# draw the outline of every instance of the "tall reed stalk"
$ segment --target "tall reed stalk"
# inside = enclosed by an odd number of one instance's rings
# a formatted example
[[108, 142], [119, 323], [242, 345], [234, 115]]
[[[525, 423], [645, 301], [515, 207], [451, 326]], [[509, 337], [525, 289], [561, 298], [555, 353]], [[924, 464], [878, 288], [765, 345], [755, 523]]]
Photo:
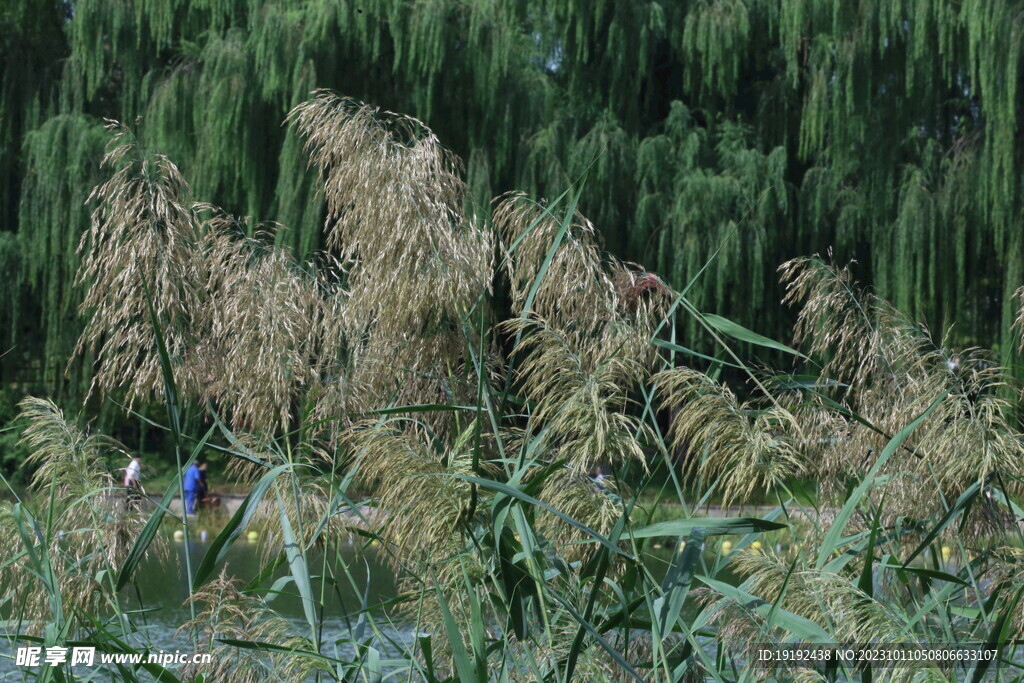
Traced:
[[[603, 253], [594, 226], [577, 211], [579, 187], [546, 204], [516, 194], [497, 198], [490, 216], [468, 215], [459, 164], [421, 122], [320, 91], [289, 114], [321, 183], [327, 208], [324, 255], [303, 264], [240, 221], [192, 200], [189, 187], [169, 159], [145, 154], [123, 128], [114, 126], [110, 181], [97, 189], [93, 228], [83, 241], [88, 326], [80, 348], [97, 353], [96, 391], [144, 402], [163, 394], [178, 476], [149, 518], [123, 519], [98, 506], [87, 521], [78, 516], [82, 499], [115, 488], [80, 479], [81, 469], [101, 471], [102, 439], [81, 432], [51, 404], [30, 398], [23, 405], [26, 439], [38, 467], [30, 501], [0, 509], [0, 534], [18, 554], [1, 564], [3, 613], [10, 643], [86, 641], [114, 651], [144, 651], [154, 643], [122, 601], [145, 554], [159, 551], [159, 526], [186, 466], [208, 448], [220, 452], [250, 493], [193, 568], [186, 545], [190, 637], [196, 647], [216, 653], [214, 663], [170, 671], [149, 666], [109, 672], [120, 679], [204, 680], [578, 680], [984, 679], [993, 669], [1020, 674], [1015, 641], [1024, 625], [1018, 582], [1024, 575], [1020, 498], [1022, 442], [1015, 416], [1019, 391], [982, 350], [951, 350], [885, 301], [858, 289], [850, 271], [817, 257], [794, 260], [780, 269], [797, 316], [796, 343], [784, 344], [699, 308], [656, 274]], [[981, 644], [998, 652], [998, 662], [984, 659], [860, 668], [844, 661], [813, 669], [758, 664], [756, 650], [793, 644], [909, 643], [950, 646]], [[249, 585], [232, 579], [227, 561], [239, 536], [259, 527], [264, 563]], [[388, 562], [398, 579], [394, 598], [374, 605], [359, 569], [372, 558]], [[694, 352], [678, 334], [677, 317], [689, 315], [718, 347], [713, 355]], [[181, 410], [203, 406], [210, 428], [201, 439], [182, 432]], [[298, 595], [302, 616], [288, 619], [273, 609], [280, 594]], [[754, 352], [795, 369], [784, 372], [750, 359]]]

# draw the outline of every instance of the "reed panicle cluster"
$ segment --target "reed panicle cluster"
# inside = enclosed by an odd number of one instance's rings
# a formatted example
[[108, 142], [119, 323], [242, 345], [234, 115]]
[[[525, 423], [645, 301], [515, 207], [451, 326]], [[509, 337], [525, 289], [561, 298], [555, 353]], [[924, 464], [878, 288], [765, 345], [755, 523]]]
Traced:
[[165, 384], [154, 322], [158, 327], [175, 372], [176, 383], [188, 396], [217, 402], [237, 427], [266, 430], [275, 424], [286, 425], [296, 399], [315, 379], [311, 364], [317, 339], [320, 299], [315, 284], [284, 250], [244, 237], [245, 226], [211, 206], [192, 202], [190, 188], [175, 165], [162, 155], [146, 155], [126, 127], [112, 122], [109, 127], [115, 132], [104, 164], [116, 171], [89, 196], [94, 206], [91, 229], [84, 235], [79, 249], [84, 254], [77, 281], [89, 284], [82, 306], [88, 320], [76, 353], [97, 353], [94, 388], [105, 394], [124, 388], [130, 400], [158, 396]]
[[[538, 499], [574, 519], [582, 522], [602, 535], [608, 535], [625, 512], [620, 483], [608, 476], [598, 483], [584, 472], [566, 467], [547, 477], [537, 495]], [[584, 542], [590, 539], [579, 530], [572, 527], [556, 516], [544, 511], [538, 511], [536, 528], [545, 537], [551, 540], [562, 557], [571, 562], [583, 562], [592, 554], [592, 549]]]
[[838, 642], [898, 642], [904, 625], [896, 614], [858, 588], [850, 576], [832, 571], [800, 567], [778, 556], [771, 550], [760, 552], [747, 550], [737, 554], [733, 562], [736, 571], [750, 579], [744, 584], [748, 591], [770, 602], [776, 602], [782, 597], [780, 607], [820, 624], [827, 624]]
[[464, 186], [455, 161], [423, 124], [321, 93], [290, 115], [321, 175], [328, 206], [327, 236], [330, 252], [322, 256], [323, 269], [299, 263], [267, 239], [245, 238], [250, 227], [210, 206], [192, 203], [189, 187], [174, 164], [161, 155], [146, 156], [124, 126], [110, 124], [116, 133], [105, 163], [116, 172], [93, 193], [93, 223], [80, 248], [84, 255], [78, 281], [89, 284], [83, 308], [89, 319], [77, 353], [97, 352], [96, 388], [104, 393], [127, 387], [130, 398], [152, 397], [163, 385], [153, 320], [159, 324], [181, 390], [222, 410], [236, 429], [273, 432], [273, 426], [286, 427], [297, 405], [310, 398], [314, 416], [336, 431], [340, 415], [385, 405], [472, 397], [472, 385], [460, 371], [466, 357], [460, 327], [465, 316], [491, 288], [495, 242], [490, 231], [461, 213]]
[[[884, 300], [856, 286], [851, 271], [814, 257], [782, 265], [787, 304], [798, 306], [797, 340], [823, 369], [817, 382], [773, 383], [737, 362], [755, 382], [748, 398], [695, 367], [674, 367], [652, 342], [677, 305], [708, 322], [654, 273], [603, 254], [597, 230], [570, 202], [545, 205], [514, 193], [495, 199], [491, 223], [465, 214], [467, 192], [458, 162], [423, 123], [319, 90], [287, 117], [318, 175], [326, 205], [325, 252], [303, 264], [258, 228], [193, 201], [181, 173], [164, 157], [143, 154], [122, 126], [105, 161], [114, 174], [95, 191], [92, 228], [81, 243], [88, 323], [78, 353], [96, 353], [96, 391], [144, 399], [176, 383], [187, 401], [209, 406], [231, 429], [232, 474], [259, 492], [243, 519], [264, 524], [266, 552], [286, 555], [311, 628], [308, 640], [223, 573], [216, 578], [204, 562], [188, 629], [216, 650], [213, 668], [190, 669], [189, 675], [238, 680], [299, 679], [322, 671], [350, 677], [321, 655], [305, 552], [330, 548], [343, 529], [349, 492], [369, 493], [380, 512], [370, 530], [401, 574], [399, 613], [438, 641], [407, 650], [409, 672], [483, 677], [499, 655], [508, 679], [633, 676], [676, 681], [723, 675], [719, 663], [694, 651], [706, 627], [750, 677], [771, 675], [750, 667], [754, 644], [792, 641], [795, 623], [817, 625], [837, 641], [864, 642], [946, 633], [966, 637], [970, 630], [946, 616], [941, 629], [900, 609], [901, 586], [863, 589], [872, 568], [887, 573], [904, 547], [918, 544], [921, 527], [905, 522], [943, 514], [952, 500], [971, 490], [1019, 492], [1023, 452], [1006, 373], [978, 350], [952, 352]], [[773, 552], [737, 552], [710, 565], [678, 541], [722, 532], [774, 528], [763, 520], [729, 519], [704, 526], [677, 519], [637, 532], [636, 496], [618, 474], [649, 488], [657, 466], [677, 467], [670, 453], [684, 453], [679, 510], [689, 507], [684, 485], [716, 493], [723, 506], [786, 490], [793, 479], [815, 479], [821, 507], [806, 515], [792, 563]], [[24, 402], [38, 490], [48, 485], [66, 502], [112, 487], [101, 460], [118, 447], [69, 426], [52, 403]], [[46, 540], [72, 595], [84, 600], [106, 595], [90, 583], [103, 562], [115, 566], [127, 547], [116, 534], [138, 520], [113, 520], [87, 505], [58, 507], [65, 528], [77, 529], [88, 511], [90, 533]], [[728, 566], [747, 576], [739, 598], [711, 580], [700, 590], [696, 618], [682, 609], [695, 590], [694, 575]], [[671, 537], [674, 551], [664, 581], [655, 581], [644, 563], [646, 540], [659, 532]], [[971, 543], [998, 529], [998, 503], [983, 497], [960, 530]], [[19, 540], [17, 508], [0, 508], [0, 539]], [[1010, 551], [995, 581], [1019, 579], [1020, 554]], [[271, 642], [280, 649], [258, 655], [222, 641]], [[722, 335], [781, 349], [736, 324]], [[354, 641], [356, 670], [370, 660], [366, 643]], [[502, 314], [495, 283], [508, 289], [509, 316]], [[898, 667], [879, 674], [894, 680], [915, 673]], [[785, 670], [793, 680], [814, 679], [815, 671]], [[23, 608], [42, 619], [47, 606], [41, 601]], [[835, 512], [849, 499], [858, 505], [844, 518]], [[906, 589], [913, 602], [932, 588]], [[776, 602], [779, 612], [765, 613], [762, 601]], [[15, 561], [1, 572], [28, 571]], [[889, 561], [875, 565], [883, 545]]]
[[880, 363], [887, 367], [886, 355], [879, 355], [879, 330], [872, 323], [871, 306], [881, 301], [859, 289], [849, 268], [840, 268], [819, 258], [805, 257], [788, 261], [778, 268], [787, 292], [783, 303], [801, 306], [795, 328], [795, 338], [798, 343], [808, 340], [810, 353], [826, 361], [822, 375], [839, 382], [854, 382], [858, 377], [878, 375]]
[[471, 497], [471, 484], [451, 475], [473, 475], [471, 445], [464, 439], [456, 440], [453, 448], [440, 451], [417, 433], [406, 430], [391, 422], [363, 422], [354, 426], [345, 434], [348, 444], [359, 459], [359, 476], [366, 486], [378, 492], [379, 505], [389, 517], [383, 532], [396, 548], [399, 556], [427, 564], [443, 562], [464, 548]]
[[668, 433], [673, 443], [687, 450], [686, 469], [706, 483], [717, 483], [724, 506], [747, 500], [757, 491], [769, 491], [804, 472], [806, 467], [793, 443], [795, 417], [777, 404], [767, 408], [757, 408], [749, 402], [741, 404], [729, 388], [698, 371], [683, 367], [664, 371], [652, 378], [664, 405], [673, 416]]
[[[513, 341], [514, 379], [530, 405], [528, 427], [507, 430], [508, 446], [549, 463], [564, 458], [566, 466], [545, 480], [537, 496], [558, 510], [571, 510], [575, 518], [595, 529], [609, 531], [623, 512], [613, 477], [596, 486], [589, 476], [597, 469], [648, 468], [641, 443], [651, 436], [649, 426], [635, 416], [637, 388], [647, 379], [658, 356], [650, 340], [666, 314], [673, 294], [657, 275], [603, 256], [594, 225], [576, 210], [561, 218], [553, 209], [516, 192], [496, 199], [493, 215], [514, 316], [496, 326], [496, 330]], [[577, 562], [590, 553], [584, 533], [554, 516], [541, 513], [537, 527], [556, 544], [559, 553]]]
[[[810, 473], [821, 482], [825, 495], [840, 495], [846, 482], [872, 467], [890, 439], [921, 415], [924, 419], [882, 469], [892, 481], [875, 492], [876, 500], [885, 495], [888, 520], [900, 515], [922, 516], [937, 513], [975, 482], [985, 482], [999, 472], [1011, 482], [1022, 473], [1024, 447], [1005, 391], [1013, 386], [1009, 374], [976, 348], [955, 352], [935, 342], [926, 329], [912, 322], [883, 299], [853, 287], [849, 271], [815, 258], [790, 261], [782, 267], [789, 303], [801, 305], [797, 326], [800, 337], [809, 341], [810, 351], [826, 360], [819, 393], [795, 398], [795, 410], [806, 435], [801, 451]], [[834, 409], [838, 400], [845, 410]]]
[[[563, 223], [556, 214], [522, 194], [514, 193], [497, 200], [493, 212], [495, 227], [501, 239], [503, 266], [508, 278], [513, 308], [519, 314], [534, 312], [577, 340], [586, 339], [598, 333], [608, 322], [614, 309], [615, 287], [604, 267], [595, 227], [577, 211], [568, 221], [560, 242], [556, 240], [563, 231]], [[547, 270], [527, 306], [533, 286], [541, 269], [546, 264]]]
[[204, 381], [200, 393], [202, 399], [224, 408], [238, 428], [256, 431], [286, 430], [299, 400], [318, 380], [314, 364], [318, 347], [322, 301], [316, 280], [283, 249], [268, 245], [266, 240], [242, 238], [229, 217], [219, 216], [207, 222], [203, 247], [209, 278], [206, 288], [207, 300], [199, 328], [204, 331], [195, 351]]
[[[746, 591], [772, 604], [823, 626], [838, 643], [865, 643], [892, 644], [905, 642], [911, 626], [901, 614], [859, 588], [853, 572], [811, 568], [781, 558], [772, 551], [756, 552], [747, 550], [738, 554], [733, 563], [735, 570], [749, 579], [743, 584]], [[948, 673], [935, 663], [920, 663], [895, 662], [877, 672], [876, 678], [886, 681], [921, 680], [945, 680]]]
[[[491, 287], [495, 244], [490, 230], [462, 213], [465, 188], [456, 159], [442, 147], [433, 132], [417, 120], [383, 111], [323, 91], [291, 111], [288, 120], [303, 138], [312, 165], [319, 171], [327, 206], [326, 240], [343, 269], [347, 294], [343, 313], [336, 312], [326, 322], [329, 339], [345, 338], [350, 358], [347, 381], [359, 387], [360, 402], [368, 406], [444, 400], [448, 395], [462, 396], [467, 388], [445, 377], [460, 367], [464, 350], [458, 340], [463, 317]], [[337, 403], [324, 406], [328, 413]]]
[[[238, 581], [229, 577], [226, 565], [217, 577], [206, 584], [188, 600], [197, 606], [197, 616], [182, 626], [180, 631], [199, 633], [201, 650], [210, 654], [210, 661], [206, 663], [188, 664], [181, 673], [190, 680], [229, 680], [244, 683], [257, 683], [269, 680], [294, 681], [306, 680], [317, 673], [331, 672], [324, 662], [313, 657], [297, 656], [288, 650], [309, 652], [309, 642], [296, 634], [288, 620], [271, 610], [262, 599], [243, 592]], [[273, 644], [281, 650], [269, 654], [253, 649], [244, 649], [225, 644], [224, 640], [231, 640]]]
[[644, 375], [644, 366], [631, 358], [614, 355], [595, 366], [587, 365], [581, 356], [574, 352], [566, 335], [537, 319], [517, 318], [503, 324], [501, 328], [522, 338], [517, 348], [526, 355], [518, 369], [517, 375], [527, 398], [534, 403], [532, 418], [542, 431], [538, 436], [540, 449], [552, 458], [564, 457], [573, 469], [586, 473], [603, 463], [634, 461], [644, 466], [644, 460], [638, 437], [646, 429], [628, 410], [635, 385]]
[[170, 356], [176, 359], [185, 358], [192, 343], [193, 319], [203, 298], [201, 260], [198, 256], [199, 221], [189, 186], [175, 165], [163, 155], [145, 155], [127, 127], [112, 121], [107, 126], [114, 133], [102, 165], [114, 171], [112, 176], [91, 193], [88, 201], [94, 205], [90, 228], [82, 237], [79, 248], [81, 263], [76, 282], [89, 286], [81, 304], [87, 320], [75, 353], [95, 353], [95, 369], [92, 389], [107, 393], [115, 389], [126, 388], [129, 399], [146, 399], [164, 388], [153, 320], [159, 320]]
[[127, 450], [113, 439], [99, 434], [87, 434], [66, 420], [62, 411], [50, 400], [29, 397], [18, 403], [19, 417], [26, 425], [22, 434], [23, 443], [30, 448], [29, 465], [34, 469], [30, 485], [38, 491], [44, 491], [52, 485], [59, 499], [70, 502], [100, 490], [109, 490], [115, 483], [106, 466], [105, 456], [112, 452], [129, 457]]
[[435, 644], [435, 653], [442, 667], [450, 666], [454, 638], [462, 639], [467, 647], [473, 623], [492, 637], [498, 637], [500, 618], [491, 608], [487, 588], [488, 568], [485, 560], [475, 552], [481, 513], [486, 507], [487, 491], [474, 488], [459, 475], [494, 473], [491, 464], [479, 463], [480, 472], [474, 472], [472, 458], [474, 422], [444, 446], [425, 437], [420, 429], [408, 430], [393, 420], [357, 423], [345, 433], [346, 444], [358, 459], [358, 479], [363, 486], [377, 492], [377, 502], [386, 519], [374, 529], [388, 544], [388, 556], [401, 572], [397, 585], [400, 592], [421, 597], [402, 606], [398, 612], [427, 633], [446, 633], [446, 612], [453, 616], [460, 628]]
[[516, 192], [496, 200], [493, 217], [498, 234], [514, 312], [521, 317], [535, 316], [565, 336], [570, 347], [589, 369], [614, 356], [648, 364], [655, 358], [649, 343], [656, 325], [663, 320], [673, 293], [657, 275], [603, 256], [593, 224], [578, 212], [562, 221], [552, 210]]
[[[758, 647], [779, 646], [785, 644], [785, 629], [772, 625], [750, 605], [723, 599], [719, 592], [706, 588], [695, 590], [695, 602], [701, 610], [701, 615], [709, 627], [713, 628], [717, 639], [728, 651], [735, 653], [747, 661], [752, 661], [756, 656]], [[786, 662], [780, 662], [777, 667], [751, 668], [749, 675], [755, 680], [801, 680], [800, 676], [806, 676], [802, 680], [811, 681], [821, 681], [822, 677], [815, 672]]]
[[[287, 118], [305, 140], [305, 152], [319, 173], [328, 212], [326, 231], [329, 246], [339, 250], [346, 260], [390, 261], [394, 268], [388, 279], [377, 283], [384, 292], [411, 267], [425, 245], [436, 247], [439, 260], [447, 262], [459, 252], [452, 230], [463, 222], [461, 209], [465, 186], [459, 172], [457, 159], [444, 148], [430, 129], [412, 117], [386, 112], [328, 91], [316, 91], [312, 98], [292, 109]], [[406, 236], [407, 240], [381, 240], [381, 228]]]
[[[995, 587], [1002, 591], [1017, 592], [1024, 583], [1024, 549], [1012, 546], [1002, 546], [993, 550], [993, 561], [986, 572], [984, 579], [992, 582]], [[1018, 601], [1009, 617], [1011, 630], [1008, 635], [1014, 638], [1020, 638], [1024, 633], [1024, 601]]]
[[[61, 410], [51, 401], [29, 397], [19, 403], [19, 419], [24, 423], [23, 442], [32, 452], [26, 465], [34, 469], [29, 489], [32, 495], [49, 503], [48, 519], [39, 524], [28, 509], [4, 504], [0, 510], [0, 537], [11, 549], [31, 545], [0, 568], [0, 604], [6, 602], [13, 607], [13, 615], [25, 620], [35, 632], [53, 615], [53, 592], [58, 591], [65, 609], [73, 615], [77, 609], [84, 615], [116, 612], [117, 592], [111, 584], [112, 572], [121, 565], [145, 521], [136, 511], [122, 509], [121, 495], [108, 471], [108, 459], [126, 465], [130, 456], [118, 442], [102, 435], [86, 433], [66, 420]], [[33, 560], [39, 557], [46, 557], [47, 567], [43, 576]]]

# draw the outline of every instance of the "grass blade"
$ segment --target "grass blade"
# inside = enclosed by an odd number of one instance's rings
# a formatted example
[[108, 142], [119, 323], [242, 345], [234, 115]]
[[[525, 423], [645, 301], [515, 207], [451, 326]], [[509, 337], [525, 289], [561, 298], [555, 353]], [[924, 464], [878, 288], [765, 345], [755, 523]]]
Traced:
[[195, 585], [200, 585], [208, 580], [212, 574], [215, 567], [226, 557], [228, 549], [241, 533], [255, 513], [263, 498], [278, 476], [292, 468], [293, 464], [283, 464], [272, 469], [261, 477], [224, 528], [212, 542], [195, 574]]
[[945, 398], [950, 392], [946, 391], [933, 402], [925, 411], [897, 433], [888, 443], [869, 472], [864, 477], [848, 498], [833, 523], [821, 545], [816, 564], [820, 568], [824, 566], [836, 548], [847, 523], [862, 499], [874, 486], [875, 480], [882, 468], [892, 455], [901, 447], [903, 443], [913, 432], [933, 411]]

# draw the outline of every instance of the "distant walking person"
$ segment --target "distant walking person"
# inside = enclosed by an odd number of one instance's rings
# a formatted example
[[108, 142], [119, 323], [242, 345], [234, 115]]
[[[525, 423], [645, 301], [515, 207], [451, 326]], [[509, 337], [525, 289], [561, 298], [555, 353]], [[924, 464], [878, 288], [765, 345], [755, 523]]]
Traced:
[[136, 454], [125, 469], [124, 487], [127, 489], [127, 508], [137, 508], [141, 497], [141, 455]]
[[184, 480], [184, 489], [186, 513], [191, 515], [196, 513], [197, 504], [205, 492], [205, 472], [207, 465], [205, 461], [201, 461], [192, 464], [186, 472]]

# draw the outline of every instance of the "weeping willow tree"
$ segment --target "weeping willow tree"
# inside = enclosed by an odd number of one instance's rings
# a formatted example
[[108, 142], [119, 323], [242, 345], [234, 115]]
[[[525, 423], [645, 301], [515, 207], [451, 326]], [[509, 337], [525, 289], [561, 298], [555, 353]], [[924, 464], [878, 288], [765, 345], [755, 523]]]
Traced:
[[[695, 303], [781, 337], [790, 325], [773, 269], [795, 255], [830, 250], [839, 263], [857, 259], [856, 276], [910, 315], [939, 330], [954, 324], [953, 342], [993, 345], [1012, 363], [1013, 292], [1024, 279], [1021, 237], [1021, 94], [1018, 89], [1024, 4], [1016, 0], [892, 0], [717, 0], [616, 2], [612, 0], [365, 0], [206, 0], [37, 2], [0, 10], [7, 31], [0, 60], [0, 193], [4, 207], [0, 251], [6, 296], [5, 320], [20, 351], [6, 357], [7, 368], [38, 368], [37, 378], [59, 380], [79, 324], [70, 313], [81, 294], [68, 287], [77, 262], [72, 248], [88, 225], [82, 206], [102, 154], [100, 130], [103, 116], [133, 123], [144, 146], [178, 161], [197, 195], [234, 213], [293, 226], [274, 238], [302, 261], [321, 248], [325, 211], [296, 128], [280, 126], [285, 114], [314, 88], [328, 87], [423, 120], [466, 162], [468, 205], [512, 189], [553, 197], [573, 181], [586, 178], [581, 208], [599, 228], [610, 251], [649, 265], [676, 282], [687, 282], [707, 265], [689, 291]], [[70, 389], [88, 384], [85, 370]]]
[[[231, 469], [254, 486], [239, 512], [209, 545], [199, 567], [185, 561], [193, 647], [214, 649], [217, 661], [180, 670], [185, 677], [267, 678], [356, 680], [365, 666], [427, 680], [720, 680], [726, 667], [745, 680], [801, 678], [768, 670], [753, 655], [766, 642], [978, 643], [1009, 662], [1020, 626], [1024, 556], [1017, 543], [1024, 442], [1014, 413], [1020, 386], [982, 350], [953, 352], [887, 301], [859, 287], [847, 269], [813, 256], [789, 260], [781, 269], [786, 299], [796, 314], [797, 342], [821, 365], [814, 383], [769, 368], [746, 371], [755, 389], [741, 398], [715, 376], [675, 363], [661, 336], [678, 296], [658, 275], [606, 255], [595, 227], [576, 207], [578, 192], [544, 203], [517, 192], [497, 197], [488, 221], [463, 209], [468, 190], [457, 160], [424, 123], [322, 90], [287, 115], [317, 173], [327, 208], [324, 252], [303, 263], [273, 241], [274, 226], [255, 227], [197, 199], [186, 177], [167, 156], [146, 151], [128, 127], [113, 121], [102, 182], [90, 195], [90, 226], [81, 245], [85, 327], [78, 349], [97, 358], [93, 390], [143, 402], [163, 393], [169, 415], [209, 410], [230, 444]], [[28, 548], [7, 566], [4, 600], [59, 646], [93, 632], [99, 619], [119, 619], [118, 647], [151, 648], [151, 627], [129, 617], [123, 595], [153, 535], [125, 544], [145, 516], [90, 505], [84, 518], [78, 504], [113, 488], [103, 461], [127, 449], [74, 426], [52, 402], [31, 398], [19, 403], [34, 466], [33, 492], [58, 525], [32, 535], [33, 507], [0, 504], [0, 538]], [[357, 501], [369, 501], [358, 532], [378, 541], [397, 578], [396, 597], [373, 609], [353, 572], [372, 546], [350, 542]], [[750, 131], [725, 126], [708, 153], [735, 178], [694, 181], [680, 200], [751, 187], [737, 160], [757, 154], [741, 144]], [[248, 587], [216, 572], [231, 545], [258, 518], [263, 556]], [[695, 507], [677, 482], [680, 517], [654, 523], [640, 495], [655, 488], [655, 507], [669, 486], [657, 470], [678, 467], [701, 493]], [[726, 507], [776, 492], [788, 525], [767, 519], [698, 517], [713, 491]], [[305, 619], [286, 619], [267, 603], [293, 584]], [[647, 538], [671, 541], [665, 578], [655, 574]], [[818, 485], [813, 505], [790, 494], [789, 481], [809, 475]], [[362, 597], [355, 626], [342, 602], [342, 580]], [[760, 201], [730, 219], [748, 240]], [[958, 676], [951, 660], [927, 674], [943, 681]], [[715, 535], [737, 535], [737, 546], [704, 546]], [[911, 680], [914, 674], [896, 666], [878, 680]], [[754, 156], [770, 172], [783, 155]], [[382, 663], [377, 647], [386, 641], [396, 654]], [[166, 512], [160, 505], [145, 526], [154, 530]], [[403, 629], [396, 638], [376, 625], [384, 620]], [[760, 192], [783, 210], [788, 196]], [[54, 559], [40, 572], [35, 548]], [[507, 308], [492, 305], [499, 290], [507, 294]], [[83, 542], [101, 550], [82, 559]], [[326, 604], [328, 580], [339, 605]]]

